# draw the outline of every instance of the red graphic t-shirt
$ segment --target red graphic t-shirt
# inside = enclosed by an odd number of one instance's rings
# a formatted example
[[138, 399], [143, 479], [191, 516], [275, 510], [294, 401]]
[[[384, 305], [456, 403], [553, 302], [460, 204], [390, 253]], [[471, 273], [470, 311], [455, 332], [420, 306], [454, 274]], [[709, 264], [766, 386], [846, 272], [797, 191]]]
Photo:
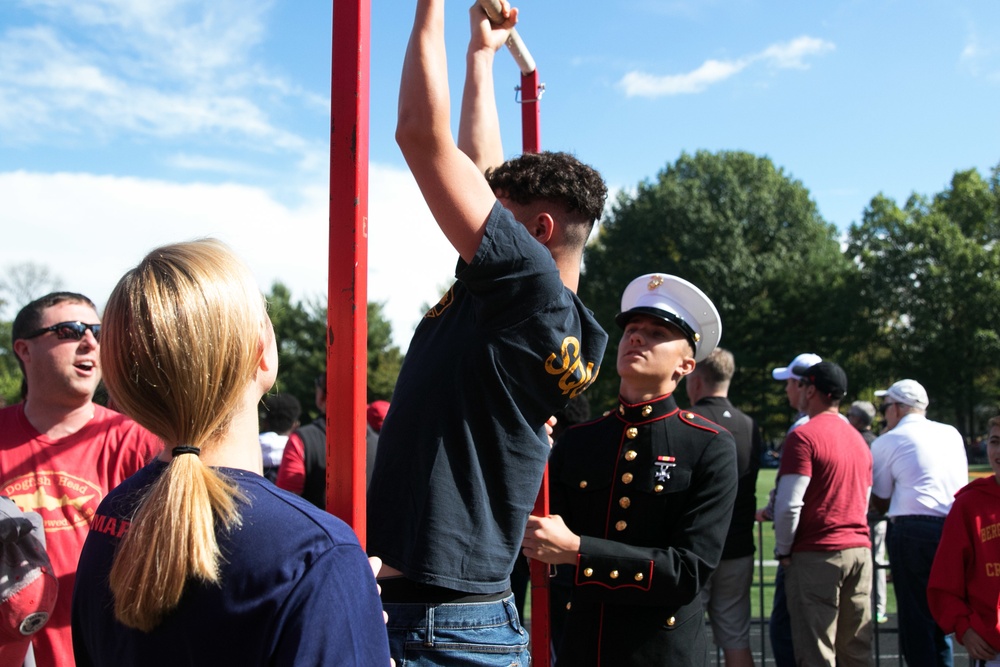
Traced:
[[108, 492], [155, 457], [162, 448], [159, 440], [129, 418], [98, 405], [90, 422], [74, 434], [54, 440], [38, 433], [26, 418], [22, 403], [0, 410], [0, 494], [9, 497], [24, 511], [34, 511], [41, 515], [44, 525], [47, 551], [60, 585], [56, 607], [46, 626], [34, 636], [34, 652], [38, 667], [70, 667], [74, 666], [70, 621], [70, 608], [78, 558], [98, 505]]

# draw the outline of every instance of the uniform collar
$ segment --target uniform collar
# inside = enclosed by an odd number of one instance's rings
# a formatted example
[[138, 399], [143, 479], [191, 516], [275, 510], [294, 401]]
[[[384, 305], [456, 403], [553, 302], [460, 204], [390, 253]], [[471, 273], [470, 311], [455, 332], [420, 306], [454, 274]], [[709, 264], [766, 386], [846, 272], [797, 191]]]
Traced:
[[634, 404], [629, 403], [620, 397], [617, 412], [619, 418], [629, 423], [638, 423], [650, 421], [665, 417], [677, 411], [678, 407], [672, 394], [654, 399], [650, 401]]
[[705, 406], [722, 406], [729, 407], [731, 404], [727, 397], [719, 396], [706, 396], [701, 399], [692, 407]]

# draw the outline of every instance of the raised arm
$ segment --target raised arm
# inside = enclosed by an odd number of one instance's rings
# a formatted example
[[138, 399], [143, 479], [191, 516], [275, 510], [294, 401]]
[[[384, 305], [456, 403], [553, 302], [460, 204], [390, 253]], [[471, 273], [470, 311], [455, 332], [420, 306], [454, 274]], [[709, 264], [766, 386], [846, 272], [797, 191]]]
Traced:
[[472, 159], [481, 172], [501, 164], [504, 158], [494, 89], [493, 66], [496, 52], [503, 46], [517, 17], [517, 10], [511, 10], [507, 1], [501, 0], [502, 15], [506, 20], [502, 26], [497, 26], [490, 21], [482, 7], [476, 2], [470, 9], [471, 35], [466, 58], [467, 64], [460, 119], [458, 141], [459, 148]]
[[446, 237], [466, 261], [471, 261], [481, 243], [487, 218], [496, 200], [495, 196], [475, 163], [459, 149], [452, 136], [450, 126], [450, 103], [444, 35], [444, 0], [418, 0], [414, 24], [406, 51], [400, 88], [396, 139], [432, 214]]

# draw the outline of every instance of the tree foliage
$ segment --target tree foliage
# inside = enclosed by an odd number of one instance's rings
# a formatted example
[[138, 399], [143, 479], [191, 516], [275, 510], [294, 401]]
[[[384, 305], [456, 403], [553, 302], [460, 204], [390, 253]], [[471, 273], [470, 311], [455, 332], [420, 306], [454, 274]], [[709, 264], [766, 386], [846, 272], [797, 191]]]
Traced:
[[888, 379], [914, 378], [923, 384], [931, 397], [931, 413], [956, 426], [967, 435], [975, 435], [1000, 402], [1000, 290], [1000, 190], [996, 168], [989, 183], [974, 170], [956, 172], [948, 188], [931, 199], [913, 194], [902, 208], [882, 195], [876, 196], [864, 213], [862, 224], [851, 227], [848, 252], [859, 267], [863, 286], [861, 314], [878, 333], [867, 348], [873, 374]]
[[641, 183], [635, 192], [620, 194], [586, 256], [581, 295], [613, 337], [599, 379], [590, 397], [595, 407], [606, 408], [613, 403], [618, 389], [615, 368], [616, 341], [619, 331], [612, 321], [620, 306], [620, 296], [627, 283], [641, 274], [656, 272], [675, 274], [700, 286], [718, 307], [723, 323], [722, 345], [734, 353], [739, 368], [731, 390], [732, 398], [765, 423], [774, 422], [774, 433], [788, 425], [789, 410], [783, 393], [770, 376], [770, 368], [786, 364], [795, 353], [814, 350], [832, 356], [847, 349], [850, 330], [848, 294], [852, 288], [851, 266], [840, 251], [835, 228], [821, 218], [805, 187], [776, 168], [770, 159], [743, 152], [683, 154], [653, 180]]
[[[327, 314], [325, 298], [294, 302], [290, 291], [283, 283], [275, 282], [268, 297], [269, 311], [278, 341], [279, 361], [278, 381], [275, 390], [293, 394], [301, 401], [303, 409], [302, 423], [306, 423], [319, 415], [315, 404], [315, 378], [326, 369], [326, 322]], [[368, 400], [390, 400], [404, 355], [393, 345], [391, 323], [384, 317], [382, 304], [369, 302], [367, 306], [368, 328], [368, 359], [367, 378]]]
[[3, 275], [0, 279], [0, 307], [10, 306], [16, 311], [33, 300], [49, 293], [63, 289], [63, 280], [48, 267], [44, 265], [32, 262], [23, 262], [7, 266]]

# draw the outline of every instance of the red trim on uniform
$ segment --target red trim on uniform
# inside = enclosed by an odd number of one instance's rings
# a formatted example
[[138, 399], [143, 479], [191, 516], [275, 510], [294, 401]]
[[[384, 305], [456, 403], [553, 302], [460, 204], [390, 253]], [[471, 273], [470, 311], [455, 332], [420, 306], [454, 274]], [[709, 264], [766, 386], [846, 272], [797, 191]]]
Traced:
[[714, 429], [707, 425], [696, 423], [687, 416], [696, 417], [704, 421], [714, 425], [714, 423], [697, 414], [690, 411], [684, 411], [679, 415], [679, 419], [685, 423], [691, 426], [717, 435], [721, 431], [718, 429]]

